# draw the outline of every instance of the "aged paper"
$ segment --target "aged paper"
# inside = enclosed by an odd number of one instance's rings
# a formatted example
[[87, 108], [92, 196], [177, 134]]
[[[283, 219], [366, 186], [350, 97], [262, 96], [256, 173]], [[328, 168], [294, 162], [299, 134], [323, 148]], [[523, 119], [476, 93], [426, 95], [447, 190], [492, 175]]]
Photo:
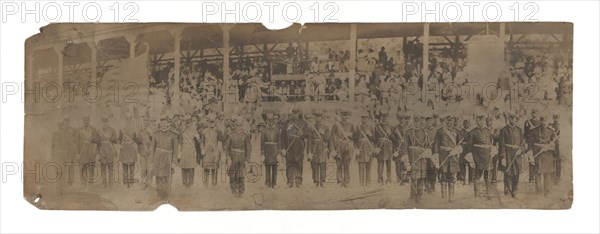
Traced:
[[153, 210], [166, 202], [182, 210], [344, 209], [465, 208], [508, 208], [569, 209], [573, 201], [572, 162], [572, 65], [573, 25], [569, 23], [464, 23], [306, 24], [273, 31], [258, 24], [50, 24], [26, 41], [24, 191], [25, 199], [40, 209], [110, 210]]

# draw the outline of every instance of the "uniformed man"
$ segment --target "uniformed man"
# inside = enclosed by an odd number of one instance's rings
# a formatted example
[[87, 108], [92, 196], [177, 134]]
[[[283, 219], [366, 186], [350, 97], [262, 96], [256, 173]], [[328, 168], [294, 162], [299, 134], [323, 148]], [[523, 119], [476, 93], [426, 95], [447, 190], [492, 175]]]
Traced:
[[556, 135], [553, 129], [547, 126], [546, 117], [540, 117], [538, 126], [532, 130], [531, 135], [532, 133], [533, 154], [536, 177], [536, 191], [543, 196], [548, 196], [550, 189], [550, 187], [555, 169], [554, 160], [556, 148]]
[[133, 120], [133, 116], [128, 112], [125, 117], [125, 124], [123, 128], [119, 132], [119, 146], [120, 144], [119, 161], [121, 162], [123, 170], [123, 183], [128, 189], [132, 186], [134, 182], [134, 176], [135, 164], [138, 158], [138, 145], [141, 140]]
[[[486, 117], [486, 125], [492, 134], [492, 145], [491, 156], [492, 160], [491, 165], [492, 163], [492, 168], [489, 172], [491, 175], [491, 185], [495, 185], [498, 179], [497, 178], [498, 165], [499, 163], [498, 152], [497, 148], [500, 129], [498, 125], [500, 124], [495, 124], [494, 120], [491, 116], [487, 116], [489, 117]], [[496, 123], [498, 123], [501, 121], [496, 121]]]
[[392, 157], [395, 165], [396, 179], [398, 184], [403, 185], [409, 178], [405, 178], [404, 174], [405, 168], [409, 165], [404, 165], [401, 159], [400, 161], [400, 156], [401, 150], [405, 141], [404, 137], [405, 133], [408, 128], [408, 122], [410, 117], [402, 115], [398, 115], [398, 124], [393, 130], [392, 138], [393, 138], [394, 147]]
[[[467, 146], [472, 155], [475, 164], [474, 185], [474, 196], [488, 196], [489, 179], [488, 181], [489, 170], [492, 168], [491, 161], [491, 151], [493, 140], [492, 132], [486, 125], [484, 115], [477, 115], [476, 118], [477, 125], [468, 135], [467, 142]], [[481, 183], [482, 176], [486, 187], [485, 194], [481, 194]]]
[[353, 137], [355, 141], [356, 151], [356, 159], [358, 163], [359, 173], [359, 181], [360, 185], [364, 187], [370, 185], [370, 177], [371, 173], [370, 170], [371, 166], [372, 158], [375, 153], [374, 136], [374, 130], [368, 122], [370, 118], [367, 113], [363, 113], [361, 117], [361, 125], [357, 127]]
[[429, 138], [425, 128], [425, 118], [418, 116], [414, 116], [414, 127], [407, 129], [404, 136], [405, 142], [404, 146], [402, 148], [401, 159], [407, 167], [408, 173], [410, 177], [411, 190], [410, 195], [417, 203], [422, 198], [426, 181], [427, 171], [427, 158], [431, 157], [431, 150], [429, 146]]
[[344, 110], [339, 111], [341, 120], [334, 120], [334, 122], [331, 133], [332, 143], [332, 150], [330, 154], [336, 161], [336, 170], [337, 182], [343, 187], [347, 187], [350, 181], [350, 175], [349, 166], [351, 158], [354, 154], [353, 137], [356, 131], [354, 125], [348, 121], [351, 112]]
[[227, 164], [229, 165], [228, 171], [228, 175], [230, 178], [230, 188], [235, 197], [241, 197], [245, 190], [245, 168], [246, 162], [250, 159], [251, 147], [250, 136], [244, 132], [242, 125], [242, 119], [238, 118], [234, 118], [232, 121], [233, 132], [229, 133], [223, 145], [224, 150], [226, 153]]
[[[531, 110], [531, 118], [525, 121], [523, 130], [524, 132], [524, 136], [525, 140], [528, 145], [529, 149], [533, 147], [533, 137], [532, 130], [538, 126], [539, 122], [538, 118], [537, 117], [537, 111], [538, 110], [535, 109]], [[529, 167], [529, 182], [531, 183], [535, 182], [535, 169], [534, 165], [530, 164]]]
[[[66, 117], [65, 120], [60, 121], [58, 124], [58, 128], [56, 132], [52, 133], [52, 142], [51, 147], [52, 157], [54, 161], [60, 163], [65, 162], [70, 156], [68, 155], [72, 152], [75, 155], [75, 150], [70, 149], [73, 148], [73, 143], [69, 142], [66, 137], [68, 133], [66, 127]], [[60, 184], [67, 184], [64, 182], [68, 182], [68, 179], [60, 178]], [[62, 192], [63, 187], [59, 187], [60, 192]]]
[[98, 149], [99, 153], [99, 160], [101, 164], [101, 174], [103, 186], [106, 188], [111, 188], [114, 181], [114, 162], [119, 152], [116, 146], [119, 141], [117, 131], [109, 125], [109, 120], [107, 116], [101, 118], [103, 125], [99, 130], [100, 142]]
[[83, 117], [83, 126], [78, 129], [78, 140], [77, 147], [78, 145], [79, 162], [82, 168], [81, 175], [81, 179], [82, 183], [86, 186], [94, 182], [95, 176], [95, 164], [97, 153], [98, 155], [97, 147], [100, 142], [100, 137], [99, 133], [96, 128], [92, 127], [90, 124], [90, 116], [87, 115]]
[[153, 132], [150, 128], [150, 121], [149, 116], [145, 116], [142, 124], [138, 128], [138, 133], [140, 140], [138, 144], [139, 162], [141, 170], [141, 176], [144, 190], [151, 183], [148, 183], [148, 179], [151, 179], [150, 174], [152, 170], [152, 165], [153, 161], [151, 148], [152, 142], [152, 132]]
[[63, 142], [65, 142], [66, 150], [65, 154], [63, 156], [61, 163], [67, 167], [67, 173], [64, 173], [68, 176], [65, 179], [68, 185], [72, 185], [75, 179], [74, 177], [75, 175], [74, 167], [77, 160], [76, 159], [78, 150], [77, 149], [78, 133], [76, 129], [70, 125], [70, 117], [66, 117], [63, 121], [64, 126]]
[[172, 130], [171, 129], [167, 120], [164, 116], [158, 127], [159, 129], [153, 134], [152, 139], [151, 150], [154, 159], [152, 172], [156, 179], [157, 196], [161, 199], [166, 199], [169, 195], [173, 172], [175, 165], [173, 158], [178, 154], [180, 144], [179, 143], [179, 135]]
[[196, 150], [200, 148], [198, 145], [200, 144], [198, 140], [199, 136], [198, 132], [195, 127], [196, 125], [195, 119], [190, 116], [186, 116], [184, 121], [179, 144], [179, 150], [177, 156], [177, 160], [178, 164], [181, 169], [182, 180], [184, 188], [188, 189], [192, 187], [194, 182], [195, 169], [198, 164], [197, 159], [197, 154]]
[[462, 153], [461, 143], [464, 140], [460, 138], [459, 132], [455, 129], [453, 120], [451, 116], [447, 116], [445, 119], [445, 126], [440, 127], [436, 132], [432, 147], [433, 158], [439, 157], [439, 169], [441, 186], [442, 198], [446, 198], [446, 185], [447, 187], [447, 197], [449, 202], [452, 202], [454, 197], [454, 188], [456, 172], [459, 170], [459, 154]]
[[[557, 185], [561, 177], [561, 172], [562, 168], [561, 166], [562, 162], [560, 154], [559, 143], [556, 143], [555, 156], [555, 162], [554, 160], [555, 166], [555, 171], [553, 179], [554, 184]], [[549, 128], [553, 129], [557, 138], [560, 136], [560, 130], [559, 121], [560, 115], [558, 114], [553, 114], [553, 122], [549, 124]], [[559, 139], [557, 139], [556, 142], [559, 142]]]
[[294, 108], [290, 117], [285, 126], [284, 137], [284, 151], [286, 159], [286, 168], [287, 184], [290, 188], [295, 186], [299, 188], [302, 184], [302, 177], [305, 148], [306, 144], [305, 139], [306, 123], [300, 119], [301, 114], [299, 109]]
[[217, 181], [219, 172], [219, 164], [221, 160], [222, 152], [219, 142], [224, 142], [226, 135], [217, 127], [216, 118], [212, 113], [207, 116], [207, 123], [206, 127], [200, 130], [198, 142], [201, 156], [200, 161], [203, 171], [203, 183], [206, 188], [209, 184], [209, 178], [213, 187], [217, 185]]
[[[435, 188], [437, 177], [437, 168], [434, 163], [433, 158], [427, 158], [427, 175], [425, 189], [428, 194], [434, 193], [436, 189]], [[439, 119], [438, 115], [434, 113], [433, 117], [429, 117], [429, 116], [425, 118], [425, 129], [428, 135], [428, 146], [431, 147], [435, 138], [436, 133], [439, 128], [439, 124], [444, 120]]]
[[513, 113], [508, 113], [508, 123], [505, 127], [501, 129], [498, 140], [499, 146], [499, 156], [501, 168], [504, 172], [504, 194], [513, 197], [517, 197], [519, 177], [521, 165], [520, 161], [518, 158], [525, 149], [525, 144], [522, 129], [516, 125], [517, 119], [516, 115]]
[[317, 187], [324, 187], [325, 180], [327, 175], [326, 173], [328, 157], [330, 142], [329, 129], [323, 122], [323, 115], [321, 111], [316, 111], [313, 113], [314, 121], [310, 121], [308, 125], [309, 128], [307, 132], [307, 157], [311, 164], [313, 179], [313, 181]]
[[387, 113], [381, 113], [379, 117], [379, 122], [375, 128], [374, 138], [374, 142], [376, 146], [375, 150], [377, 161], [378, 183], [384, 185], [383, 170], [385, 164], [386, 173], [386, 177], [385, 184], [391, 184], [391, 164], [392, 154], [394, 153], [393, 132], [391, 127], [387, 121], [388, 117]]
[[283, 135], [282, 130], [276, 122], [275, 117], [273, 113], [266, 113], [265, 117], [267, 125], [263, 130], [261, 134], [261, 154], [264, 159], [265, 169], [266, 173], [265, 184], [268, 188], [275, 188], [277, 181], [277, 174], [279, 159], [283, 157], [283, 152], [284, 148], [282, 140]]
[[466, 184], [467, 178], [470, 184], [473, 180], [473, 174], [474, 176], [473, 166], [466, 160], [466, 156], [469, 151], [467, 147], [467, 142], [466, 140], [471, 129], [471, 122], [466, 118], [463, 122], [463, 127], [459, 133], [461, 139], [464, 139], [461, 144], [463, 148], [463, 152], [460, 154], [459, 161], [460, 170], [458, 174], [457, 180], [463, 182], [463, 184]]

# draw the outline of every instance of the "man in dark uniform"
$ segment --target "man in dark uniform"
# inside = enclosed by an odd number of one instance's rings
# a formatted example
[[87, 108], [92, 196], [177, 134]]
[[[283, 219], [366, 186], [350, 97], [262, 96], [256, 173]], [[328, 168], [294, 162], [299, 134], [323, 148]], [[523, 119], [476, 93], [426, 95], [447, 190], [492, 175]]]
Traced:
[[282, 140], [282, 130], [275, 121], [273, 113], [266, 113], [265, 117], [267, 125], [263, 130], [261, 134], [261, 153], [264, 158], [265, 168], [266, 174], [265, 185], [269, 188], [275, 188], [276, 184], [278, 166], [279, 162], [279, 158], [282, 158], [282, 153], [283, 147]]
[[407, 121], [409, 121], [408, 116], [401, 115], [397, 116], [399, 124], [393, 130], [392, 136], [394, 145], [394, 152], [392, 158], [395, 163], [395, 169], [397, 181], [402, 186], [407, 179], [403, 174], [407, 165], [404, 164], [400, 158], [401, 149], [405, 143], [404, 135], [408, 126]]
[[[555, 166], [555, 171], [553, 179], [553, 184], [557, 185], [561, 177], [561, 169], [562, 171], [561, 162], [562, 162], [560, 154], [559, 143], [559, 139], [556, 140], [555, 156], [555, 162], [554, 160]], [[560, 136], [559, 119], [560, 118], [559, 114], [553, 114], [553, 122], [549, 124], [549, 128], [553, 129], [557, 138]]]
[[356, 159], [358, 163], [359, 175], [359, 181], [360, 185], [364, 187], [370, 185], [370, 171], [372, 159], [375, 150], [374, 141], [373, 128], [368, 124], [369, 119], [369, 115], [367, 113], [363, 113], [361, 117], [361, 125], [357, 127], [353, 137], [355, 141], [356, 151]]
[[422, 197], [426, 181], [427, 163], [427, 158], [431, 157], [431, 150], [429, 147], [429, 142], [428, 135], [425, 129], [425, 122], [424, 118], [415, 116], [414, 118], [415, 126], [406, 130], [404, 138], [406, 142], [402, 148], [401, 159], [407, 167], [410, 178], [411, 189], [410, 194], [411, 198], [418, 202]]
[[302, 184], [302, 180], [303, 164], [306, 144], [305, 139], [306, 123], [299, 118], [301, 114], [299, 109], [293, 109], [291, 117], [285, 125], [284, 138], [284, 151], [286, 159], [286, 168], [287, 184], [291, 189], [294, 185], [299, 188]]
[[504, 172], [504, 194], [513, 197], [517, 197], [520, 170], [521, 166], [518, 158], [525, 149], [524, 140], [522, 129], [516, 126], [517, 119], [515, 114], [511, 113], [508, 116], [508, 125], [501, 129], [498, 140], [499, 146], [499, 158], [501, 162], [501, 168]]
[[492, 136], [492, 145], [491, 156], [492, 160], [491, 165], [492, 163], [492, 168], [489, 172], [491, 175], [491, 181], [492, 185], [496, 184], [497, 180], [497, 175], [498, 165], [499, 161], [497, 148], [498, 142], [498, 138], [500, 130], [500, 127], [494, 126], [493, 118], [489, 115], [486, 119], [486, 124], [487, 128], [491, 130]]
[[555, 169], [554, 160], [556, 148], [556, 136], [554, 130], [546, 125], [546, 117], [540, 117], [538, 127], [532, 130], [532, 141], [536, 176], [536, 191], [544, 196], [548, 196], [550, 187]]
[[[437, 177], [437, 169], [433, 160], [433, 158], [427, 158], [428, 163], [427, 164], [427, 175], [425, 188], [428, 194], [435, 193], [435, 188]], [[444, 119], [439, 119], [437, 114], [434, 114], [433, 118], [431, 117], [425, 117], [426, 124], [425, 125], [425, 129], [428, 135], [428, 147], [431, 147], [435, 138], [436, 133], [439, 128], [439, 122], [440, 124]]]
[[472, 154], [475, 164], [474, 187], [474, 192], [475, 196], [481, 196], [481, 184], [482, 175], [486, 185], [485, 196], [487, 197], [489, 189], [488, 171], [491, 169], [491, 149], [493, 141], [493, 137], [490, 129], [486, 127], [485, 116], [479, 114], [476, 118], [477, 126], [468, 134], [467, 143], [468, 148]]
[[251, 145], [250, 136], [243, 131], [242, 124], [242, 120], [239, 118], [235, 118], [232, 121], [233, 132], [229, 133], [223, 145], [224, 150], [226, 154], [227, 163], [229, 166], [227, 174], [230, 178], [230, 187], [234, 196], [239, 197], [244, 193], [245, 189], [244, 178], [245, 180], [245, 164], [250, 159]]
[[153, 135], [150, 150], [154, 156], [153, 168], [151, 173], [156, 177], [156, 185], [158, 198], [162, 200], [167, 198], [170, 192], [171, 180], [175, 164], [173, 158], [178, 155], [179, 147], [179, 135], [171, 130], [166, 118], [165, 116], [159, 124], [158, 129]]
[[82, 183], [86, 186], [94, 182], [95, 176], [95, 164], [97, 153], [97, 146], [100, 142], [100, 137], [99, 133], [96, 128], [92, 127], [90, 124], [90, 116], [83, 116], [83, 125], [78, 131], [78, 140], [77, 147], [78, 145], [79, 162], [82, 168], [81, 177]]
[[328, 156], [330, 144], [329, 128], [324, 124], [322, 122], [322, 112], [316, 111], [315, 110], [314, 114], [314, 123], [312, 122], [308, 123], [307, 142], [308, 160], [310, 161], [312, 170], [313, 180], [316, 186], [324, 187], [324, 183], [327, 175], [326, 172]]
[[117, 131], [109, 125], [109, 119], [105, 115], [102, 119], [103, 126], [99, 129], [100, 143], [98, 148], [99, 154], [99, 160], [101, 164], [101, 170], [102, 182], [105, 188], [111, 188], [114, 181], [114, 162], [116, 159], [118, 153], [116, 146], [115, 146], [118, 142], [118, 138]]
[[133, 120], [133, 115], [127, 112], [125, 120], [126, 125], [119, 132], [119, 146], [120, 144], [119, 160], [122, 164], [123, 172], [123, 183], [127, 188], [131, 188], [134, 182], [135, 164], [138, 159], [138, 144], [140, 144], [142, 140], [136, 128], [135, 123]]
[[433, 158], [439, 157], [439, 173], [441, 173], [440, 179], [441, 185], [442, 198], [446, 197], [446, 187], [447, 185], [448, 201], [452, 203], [454, 196], [454, 186], [456, 177], [456, 173], [459, 169], [459, 154], [462, 153], [462, 149], [461, 145], [462, 141], [460, 138], [459, 132], [454, 128], [454, 124], [451, 116], [447, 116], [445, 120], [446, 125], [439, 128], [436, 132], [432, 147]]
[[74, 167], [76, 163], [76, 159], [78, 150], [77, 148], [78, 136], [78, 132], [75, 128], [71, 126], [69, 117], [65, 117], [63, 121], [64, 127], [64, 133], [62, 141], [66, 143], [66, 151], [63, 158], [61, 163], [66, 167], [67, 173], [65, 173], [67, 176], [66, 181], [68, 185], [72, 185], [75, 179], [74, 177], [75, 175]]
[[[51, 145], [52, 159], [60, 164], [71, 162], [70, 158], [73, 157], [74, 158], [76, 154], [76, 146], [74, 143], [75, 137], [69, 137], [68, 135], [74, 133], [69, 131], [67, 126], [68, 122], [68, 118], [65, 118], [64, 120], [58, 123], [58, 130], [52, 134]], [[72, 178], [60, 178], [60, 183], [57, 185], [63, 185], [72, 182], [68, 181]], [[59, 186], [58, 189], [61, 194], [65, 187]], [[70, 171], [69, 174], [73, 174]]]
[[[529, 149], [533, 147], [533, 137], [532, 130], [538, 126], [539, 122], [538, 118], [537, 117], [537, 110], [533, 109], [531, 112], [531, 118], [525, 121], [523, 130], [524, 132], [524, 136], [525, 140], [528, 145]], [[531, 183], [535, 182], [535, 169], [534, 165], [530, 164], [529, 167], [529, 182]]]
[[463, 152], [460, 154], [459, 161], [460, 170], [457, 179], [465, 184], [466, 184], [467, 177], [470, 184], [473, 180], [473, 165], [470, 165], [468, 161], [464, 158], [468, 152], [466, 138], [467, 140], [468, 136], [471, 127], [470, 122], [467, 118], [463, 122], [463, 128], [460, 130], [459, 134], [461, 139], [465, 139], [461, 144], [463, 148]]
[[340, 111], [341, 120], [333, 120], [335, 121], [332, 128], [331, 135], [333, 147], [331, 148], [333, 149], [330, 154], [336, 161], [337, 170], [336, 172], [337, 178], [337, 182], [343, 187], [347, 187], [349, 183], [350, 179], [350, 175], [349, 166], [351, 158], [354, 154], [353, 137], [356, 131], [354, 125], [348, 121], [349, 115], [350, 117], [350, 112], [346, 111]]
[[379, 123], [375, 128], [374, 138], [374, 142], [376, 146], [375, 150], [377, 161], [378, 183], [384, 185], [383, 174], [383, 168], [385, 163], [386, 171], [386, 177], [385, 184], [391, 184], [391, 160], [393, 152], [394, 146], [392, 139], [393, 132], [392, 129], [387, 122], [387, 113], [381, 113], [379, 117]]

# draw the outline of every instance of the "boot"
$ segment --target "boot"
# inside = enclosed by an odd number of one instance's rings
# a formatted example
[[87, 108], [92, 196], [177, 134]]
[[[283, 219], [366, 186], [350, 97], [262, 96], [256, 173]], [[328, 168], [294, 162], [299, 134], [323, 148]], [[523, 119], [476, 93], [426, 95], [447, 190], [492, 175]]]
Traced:
[[441, 197], [444, 198], [445, 198], [446, 192], [446, 184], [445, 182], [441, 182]]
[[474, 180], [473, 182], [474, 192], [474, 197], [477, 197], [479, 194], [479, 182], [478, 180]]
[[449, 202], [453, 202], [454, 198], [454, 183], [448, 183], [448, 200]]

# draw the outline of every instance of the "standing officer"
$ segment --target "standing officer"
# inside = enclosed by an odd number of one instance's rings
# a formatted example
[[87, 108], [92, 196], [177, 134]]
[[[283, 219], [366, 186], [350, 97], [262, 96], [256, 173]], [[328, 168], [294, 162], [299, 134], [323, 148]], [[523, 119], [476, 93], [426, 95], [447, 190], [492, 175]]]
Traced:
[[384, 184], [383, 175], [383, 168], [385, 163], [386, 171], [386, 177], [385, 184], [391, 184], [391, 160], [394, 148], [394, 145], [392, 140], [393, 132], [387, 121], [388, 116], [387, 113], [381, 113], [379, 117], [379, 124], [375, 127], [374, 140], [376, 146], [375, 151], [377, 160], [378, 182], [383, 185]]
[[149, 116], [145, 116], [143, 123], [138, 128], [138, 134], [140, 138], [140, 141], [138, 145], [138, 152], [140, 156], [139, 158], [141, 171], [142, 183], [144, 184], [143, 188], [146, 189], [148, 185], [148, 178], [150, 178], [150, 174], [152, 169], [152, 165], [153, 161], [152, 154], [150, 147], [152, 143], [152, 132], [150, 129], [150, 121]]
[[[74, 145], [72, 143], [67, 141], [66, 135], [68, 134], [66, 128], [66, 119], [59, 122], [58, 125], [58, 129], [56, 132], [52, 133], [51, 144], [52, 159], [56, 162], [60, 162], [65, 160], [69, 157], [69, 153], [70, 149]], [[63, 185], [66, 180], [61, 179], [61, 180], [59, 185]], [[63, 187], [59, 186], [58, 189], [61, 194], [63, 190]], [[72, 152], [75, 153], [75, 151]]]
[[414, 127], [407, 129], [404, 136], [405, 142], [404, 146], [402, 148], [402, 155], [401, 159], [405, 165], [407, 165], [408, 174], [410, 175], [411, 192], [410, 193], [411, 198], [417, 202], [422, 198], [427, 174], [427, 158], [431, 156], [431, 150], [429, 147], [429, 142], [428, 135], [425, 129], [425, 123], [424, 118], [415, 116], [414, 119]]
[[70, 125], [70, 117], [66, 117], [63, 122], [64, 126], [64, 131], [63, 140], [66, 144], [66, 151], [62, 159], [62, 164], [67, 166], [67, 171], [68, 169], [66, 181], [68, 185], [72, 185], [75, 179], [74, 177], [75, 173], [74, 169], [74, 165], [77, 160], [76, 160], [78, 149], [77, 151], [78, 133], [76, 129]]
[[475, 164], [474, 187], [474, 192], [475, 196], [481, 196], [481, 190], [480, 190], [482, 175], [485, 182], [486, 189], [485, 190], [485, 195], [487, 198], [489, 189], [488, 188], [488, 173], [491, 168], [491, 151], [493, 140], [492, 132], [486, 125], [485, 120], [485, 116], [481, 115], [477, 115], [476, 118], [477, 126], [469, 134], [467, 140], [467, 146], [472, 154]]
[[464, 186], [468, 178], [470, 184], [473, 180], [473, 167], [466, 159], [466, 155], [469, 151], [467, 147], [467, 142], [466, 140], [471, 129], [471, 125], [469, 120], [465, 119], [463, 122], [463, 127], [459, 133], [461, 139], [465, 139], [461, 144], [463, 148], [463, 152], [460, 155], [459, 160], [459, 164], [460, 170], [457, 177], [458, 181], [462, 181]]
[[101, 173], [103, 186], [106, 188], [111, 188], [114, 181], [114, 162], [117, 156], [118, 149], [115, 145], [119, 142], [117, 133], [115, 129], [109, 126], [109, 120], [107, 116], [101, 118], [103, 125], [99, 130], [100, 142], [98, 149], [100, 158], [99, 159], [101, 166]]
[[159, 129], [152, 136], [151, 152], [153, 155], [154, 160], [153, 165], [153, 175], [156, 176], [156, 186], [158, 198], [162, 200], [167, 198], [169, 195], [174, 167], [174, 163], [173, 158], [179, 154], [179, 135], [172, 130], [171, 129], [166, 117], [161, 119], [158, 127]]
[[508, 116], [508, 125], [501, 129], [498, 140], [499, 140], [499, 157], [502, 167], [501, 167], [504, 172], [504, 194], [513, 197], [517, 197], [520, 170], [521, 166], [518, 157], [525, 151], [522, 129], [516, 125], [517, 118], [515, 114], [511, 113]]
[[446, 186], [447, 184], [448, 197], [448, 201], [452, 203], [454, 196], [454, 188], [456, 172], [459, 170], [459, 154], [462, 153], [462, 148], [460, 144], [462, 143], [459, 133], [454, 126], [451, 115], [445, 118], [445, 126], [440, 127], [436, 132], [432, 147], [433, 158], [439, 157], [439, 173], [441, 173], [440, 181], [441, 185], [442, 198], [446, 197]]
[[350, 115], [349, 111], [344, 110], [339, 112], [342, 120], [334, 120], [334, 124], [332, 128], [331, 135], [332, 139], [333, 149], [330, 154], [336, 161], [336, 165], [337, 169], [336, 173], [337, 177], [337, 182], [343, 187], [347, 187], [350, 181], [350, 175], [349, 166], [351, 158], [354, 154], [353, 137], [356, 131], [354, 125], [348, 121]]
[[82, 182], [86, 187], [94, 181], [95, 177], [95, 164], [97, 153], [97, 146], [100, 142], [100, 137], [99, 133], [97, 129], [90, 125], [90, 115], [83, 116], [83, 125], [78, 131], [78, 140], [77, 147], [78, 145], [79, 162], [82, 167], [81, 178]]
[[[561, 177], [561, 169], [562, 171], [561, 163], [561, 159], [559, 147], [559, 143], [556, 143], [555, 156], [555, 173], [553, 179], [554, 186], [555, 185], [557, 185]], [[553, 114], [553, 122], [549, 124], [549, 128], [553, 129], [557, 138], [560, 136], [559, 119], [560, 118], [559, 114]], [[559, 139], [557, 139], [556, 142], [559, 142]]]
[[284, 147], [285, 147], [284, 151], [286, 158], [286, 166], [287, 184], [291, 189], [294, 185], [299, 188], [302, 184], [303, 163], [305, 151], [305, 129], [306, 127], [305, 122], [300, 119], [301, 114], [299, 109], [293, 109], [290, 118], [285, 126]]
[[232, 120], [233, 131], [229, 133], [223, 145], [224, 150], [226, 153], [228, 167], [228, 175], [230, 178], [230, 187], [234, 196], [239, 197], [244, 193], [245, 189], [244, 178], [245, 180], [245, 164], [250, 159], [251, 147], [250, 136], [244, 132], [242, 125], [242, 121], [239, 117]]
[[[531, 118], [525, 121], [523, 130], [524, 132], [524, 137], [527, 144], [530, 149], [533, 147], [533, 132], [532, 130], [537, 127], [539, 123], [539, 119], [537, 117], [537, 111], [538, 110], [534, 109], [531, 112]], [[529, 164], [529, 182], [531, 183], [535, 182], [535, 167], [533, 164]]]
[[264, 116], [266, 117], [267, 126], [262, 130], [261, 137], [261, 154], [264, 158], [264, 162], [266, 171], [266, 175], [265, 184], [268, 188], [275, 188], [276, 184], [279, 159], [283, 156], [282, 131], [278, 124], [275, 122], [275, 118], [273, 113], [268, 113]]
[[[437, 169], [434, 160], [438, 160], [432, 157], [427, 159], [427, 175], [425, 188], [428, 194], [435, 193], [435, 188], [437, 177]], [[428, 145], [430, 148], [433, 144], [433, 141], [435, 138], [436, 133], [439, 128], [440, 124], [444, 119], [440, 120], [437, 114], [434, 114], [433, 117], [425, 117], [425, 123], [426, 131], [428, 135], [428, 141], [429, 139]]]
[[184, 188], [188, 189], [192, 187], [194, 182], [195, 173], [195, 169], [198, 165], [197, 158], [197, 151], [199, 143], [198, 140], [199, 136], [196, 127], [196, 118], [191, 116], [186, 116], [184, 120], [183, 125], [182, 131], [180, 135], [180, 146], [177, 157], [178, 164], [181, 169], [182, 180]]
[[400, 185], [403, 185], [406, 179], [403, 174], [407, 165], [404, 164], [400, 158], [401, 149], [405, 143], [404, 135], [408, 126], [407, 122], [409, 121], [407, 116], [401, 115], [397, 116], [399, 124], [393, 130], [392, 138], [393, 138], [394, 147], [393, 151], [392, 158], [395, 163], [395, 169], [397, 181]]
[[356, 131], [354, 134], [355, 143], [356, 147], [356, 159], [358, 163], [359, 169], [359, 182], [362, 187], [370, 185], [370, 178], [371, 172], [370, 172], [372, 157], [375, 152], [373, 129], [368, 123], [369, 119], [369, 115], [367, 113], [363, 113], [361, 117], [361, 126], [357, 127]]
[[202, 166], [203, 172], [203, 183], [206, 188], [208, 185], [209, 178], [213, 187], [217, 185], [217, 181], [219, 172], [219, 164], [221, 160], [222, 152], [219, 142], [223, 142], [225, 137], [225, 136], [221, 129], [217, 127], [216, 120], [217, 117], [213, 114], [209, 114], [207, 117], [207, 126], [199, 131], [199, 136], [198, 143], [201, 150], [201, 158], [200, 162]]
[[322, 123], [322, 112], [318, 111], [313, 112], [314, 118], [314, 122], [309, 122], [309, 126], [307, 137], [307, 142], [308, 160], [310, 161], [313, 174], [313, 179], [315, 186], [320, 187], [324, 187], [324, 183], [327, 175], [326, 172], [327, 165], [326, 165], [328, 158], [328, 153], [330, 145], [329, 129], [326, 125]]
[[556, 136], [554, 130], [546, 125], [546, 117], [540, 117], [538, 127], [532, 130], [532, 139], [534, 159], [534, 163], [536, 175], [536, 191], [544, 196], [548, 196], [550, 187], [555, 169], [554, 160], [556, 148]]
[[123, 172], [123, 182], [126, 187], [129, 188], [133, 185], [134, 181], [135, 165], [138, 159], [138, 145], [141, 140], [136, 128], [133, 120], [133, 116], [127, 112], [125, 120], [125, 126], [120, 130], [119, 135], [119, 146], [120, 144], [119, 160], [122, 164]]

